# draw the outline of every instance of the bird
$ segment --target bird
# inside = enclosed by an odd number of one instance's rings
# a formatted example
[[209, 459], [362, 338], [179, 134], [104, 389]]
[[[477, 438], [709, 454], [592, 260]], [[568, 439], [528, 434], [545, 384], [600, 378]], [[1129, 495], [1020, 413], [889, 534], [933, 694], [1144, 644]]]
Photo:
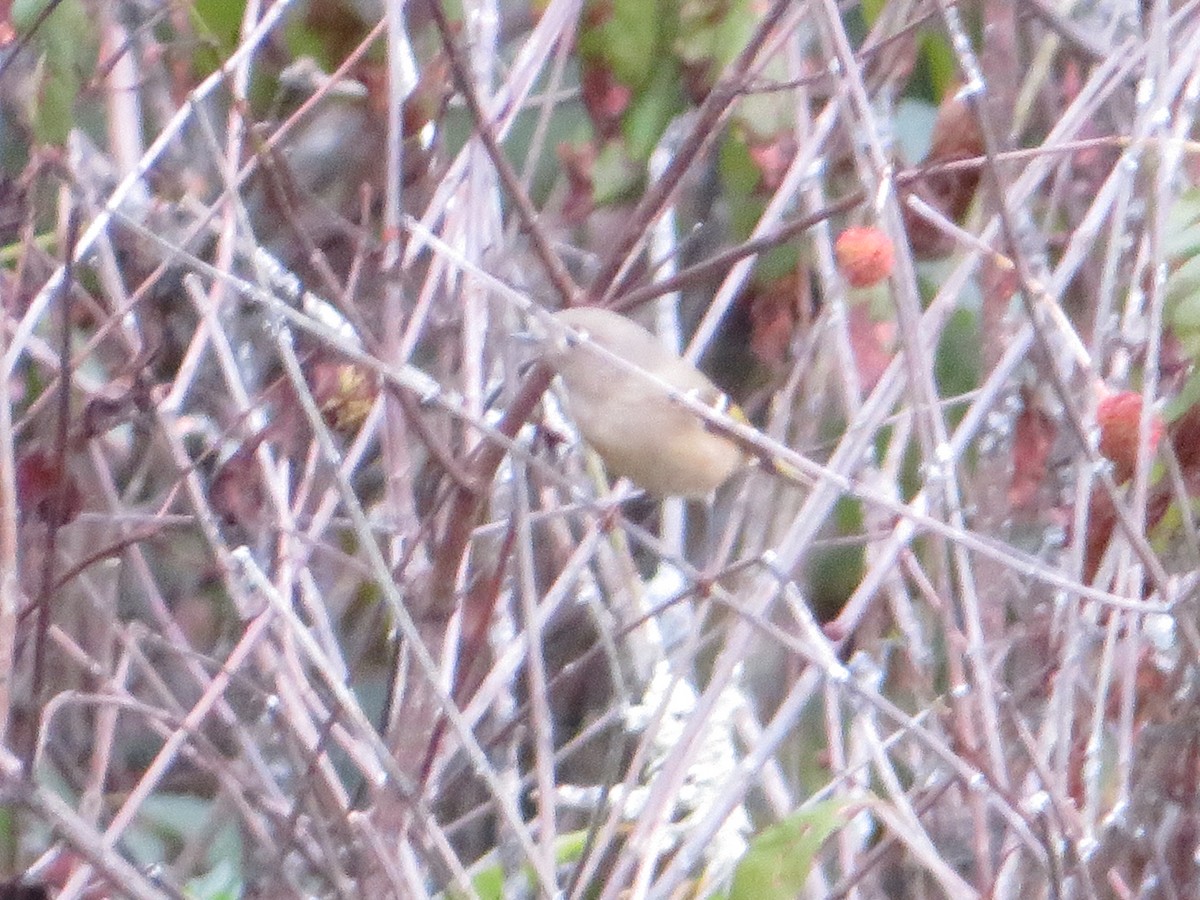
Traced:
[[[705, 374], [667, 347], [655, 335], [627, 317], [600, 307], [573, 307], [555, 312], [552, 317], [561, 327], [546, 337], [543, 360], [557, 373], [565, 389], [568, 410], [585, 442], [601, 457], [610, 476], [628, 479], [647, 493], [661, 497], [706, 498], [749, 460], [738, 444], [674, 398], [671, 391], [687, 395], [735, 419], [746, 421], [736, 406]], [[624, 367], [597, 348], [602, 348], [630, 365]]]

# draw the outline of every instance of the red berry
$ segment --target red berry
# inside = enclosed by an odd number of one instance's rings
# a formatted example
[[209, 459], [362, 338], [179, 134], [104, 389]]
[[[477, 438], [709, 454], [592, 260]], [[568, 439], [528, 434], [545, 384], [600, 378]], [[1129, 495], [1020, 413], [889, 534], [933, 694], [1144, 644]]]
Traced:
[[872, 226], [850, 227], [842, 232], [835, 244], [835, 253], [839, 269], [851, 286], [858, 288], [871, 286], [885, 279], [891, 273], [894, 262], [894, 248], [888, 235], [880, 229]]

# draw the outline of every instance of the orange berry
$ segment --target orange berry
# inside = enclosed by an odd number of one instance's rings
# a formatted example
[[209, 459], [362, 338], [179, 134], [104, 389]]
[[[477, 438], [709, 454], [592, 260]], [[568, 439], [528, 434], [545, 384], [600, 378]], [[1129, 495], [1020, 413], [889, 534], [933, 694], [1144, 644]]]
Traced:
[[834, 248], [839, 269], [851, 286], [858, 288], [871, 286], [885, 279], [891, 273], [894, 262], [894, 250], [891, 239], [880, 229], [871, 225], [847, 228], [837, 239]]

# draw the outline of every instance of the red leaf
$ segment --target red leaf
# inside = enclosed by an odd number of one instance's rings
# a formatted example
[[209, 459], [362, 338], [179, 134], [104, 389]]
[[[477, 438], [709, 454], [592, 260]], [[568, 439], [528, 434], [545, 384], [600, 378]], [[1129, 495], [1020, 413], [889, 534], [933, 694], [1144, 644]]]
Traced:
[[1056, 436], [1057, 426], [1051, 418], [1026, 396], [1023, 409], [1015, 423], [1012, 451], [1013, 470], [1008, 493], [1010, 507], [1014, 510], [1027, 509], [1033, 506], [1047, 474], [1047, 461]]
[[[1122, 483], [1131, 477], [1136, 466], [1139, 442], [1139, 422], [1142, 410], [1142, 395], [1130, 390], [1109, 395], [1100, 401], [1097, 410], [1097, 422], [1101, 430], [1099, 449], [1101, 455], [1112, 462], [1114, 479], [1118, 483]], [[1148, 441], [1148, 452], [1153, 454], [1164, 432], [1164, 426], [1160, 417], [1152, 413]]]
[[36, 520], [62, 526], [74, 520], [82, 508], [82, 496], [75, 480], [71, 473], [60, 468], [57, 456], [49, 451], [36, 448], [24, 454], [16, 463], [16, 486], [21, 519], [25, 521]]

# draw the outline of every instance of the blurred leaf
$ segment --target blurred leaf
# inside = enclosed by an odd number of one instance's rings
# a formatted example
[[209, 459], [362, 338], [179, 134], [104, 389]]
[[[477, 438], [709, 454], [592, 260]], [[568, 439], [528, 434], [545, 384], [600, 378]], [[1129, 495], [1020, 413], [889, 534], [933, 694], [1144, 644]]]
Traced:
[[1023, 406], [1015, 421], [1012, 445], [1012, 471], [1008, 493], [1009, 504], [1014, 509], [1033, 509], [1039, 492], [1049, 473], [1048, 463], [1057, 433], [1056, 421], [1036, 404], [1030, 393], [1023, 397]]
[[[502, 900], [515, 894], [506, 890], [503, 865], [488, 865], [472, 878], [472, 887], [481, 900]], [[562, 835], [555, 840], [555, 861], [557, 865], [578, 861], [587, 842], [588, 831], [577, 831]], [[532, 878], [534, 874], [532, 867], [526, 866], [521, 874], [525, 878]], [[456, 891], [450, 891], [447, 896], [455, 898], [462, 896]]]
[[874, 24], [883, 10], [887, 0], [864, 0], [860, 5], [862, 15], [865, 23], [869, 26]]
[[202, 32], [216, 41], [223, 56], [229, 53], [237, 46], [245, 9], [244, 0], [194, 0], [190, 7], [194, 21]]
[[[75, 101], [88, 75], [95, 66], [96, 42], [93, 35], [91, 22], [81, 0], [62, 0], [32, 34], [32, 42], [42, 53], [37, 75], [37, 101], [32, 117], [35, 135], [40, 142], [55, 145], [64, 144], [74, 124]], [[29, 33], [50, 0], [17, 0], [12, 7], [12, 20], [19, 33]]]
[[[528, 166], [534, 138], [543, 139], [545, 147], [556, 147], [586, 132], [587, 122], [582, 104], [576, 101], [556, 103], [546, 126], [544, 135], [539, 135], [538, 128], [539, 117], [534, 110], [519, 114], [504, 144], [505, 152], [522, 167]], [[555, 153], [541, 152], [538, 156], [531, 194], [536, 203], [541, 204], [549, 194], [561, 172], [561, 166]]]
[[284, 39], [292, 59], [310, 58], [316, 61], [322, 70], [330, 71], [336, 67], [336, 61], [329, 52], [327, 43], [320, 34], [302, 19], [297, 18], [287, 24], [284, 30]]
[[1164, 254], [1168, 260], [1188, 259], [1200, 255], [1200, 188], [1190, 188], [1176, 198], [1167, 214], [1164, 230]]
[[1147, 536], [1151, 547], [1157, 554], [1163, 554], [1178, 535], [1184, 526], [1184, 518], [1182, 509], [1178, 502], [1172, 501], [1167, 507], [1162, 517], [1149, 531]]
[[65, 144], [74, 123], [74, 103], [80, 88], [78, 78], [71, 70], [60, 70], [47, 64], [42, 66], [38, 96], [38, 101], [33, 122], [35, 135], [38, 141], [45, 144], [60, 146]]
[[[759, 195], [764, 176], [761, 166], [749, 144], [747, 131], [741, 127], [733, 127], [720, 146], [718, 166], [724, 187], [724, 194], [729, 212], [730, 232], [736, 240], [745, 240], [752, 234], [760, 219], [767, 201]], [[788, 243], [772, 249], [759, 256], [755, 270], [755, 280], [760, 284], [766, 284], [794, 275], [799, 261], [799, 243]]]
[[1169, 400], [1163, 410], [1163, 420], [1169, 422], [1173, 422], [1180, 418], [1200, 402], [1200, 369], [1192, 373], [1178, 394]]
[[[799, 243], [788, 243], [771, 249], [759, 256], [755, 270], [755, 280], [760, 283], [768, 283], [795, 274], [799, 259]], [[756, 196], [739, 196], [731, 193], [727, 198], [729, 209], [730, 231], [737, 240], [744, 240], [750, 236], [757, 225], [765, 208], [766, 201]]]
[[49, 522], [60, 526], [73, 522], [83, 508], [83, 498], [77, 482], [69, 468], [61, 466], [59, 456], [51, 449], [34, 446], [22, 452], [16, 462], [15, 482], [19, 509], [24, 520]]
[[[855, 543], [823, 546], [812, 553], [805, 565], [805, 578], [809, 588], [811, 605], [819, 618], [824, 621], [835, 618], [862, 578], [865, 555], [863, 545]], [[841, 498], [832, 511], [836, 529], [826, 533], [827, 538], [861, 534], [863, 527], [863, 513], [861, 503], [853, 498]]]
[[957, 62], [949, 41], [939, 32], [927, 32], [922, 35], [920, 43], [920, 55], [927, 68], [929, 78], [936, 96], [943, 96], [957, 79]]
[[37, 18], [49, 4], [50, 0], [13, 0], [9, 16], [13, 26], [19, 34], [26, 35], [36, 22]]
[[1186, 354], [1194, 360], [1200, 359], [1200, 189], [1194, 188], [1185, 192], [1175, 200], [1168, 212], [1164, 236], [1165, 254], [1172, 268], [1165, 289], [1165, 305], [1164, 318]]
[[1165, 289], [1165, 319], [1186, 354], [1194, 360], [1200, 357], [1200, 253], [1187, 259], [1169, 276]]
[[648, 159], [672, 119], [683, 106], [678, 69], [673, 61], [664, 57], [660, 65], [656, 67], [653, 79], [644, 90], [637, 94], [623, 119], [622, 128], [629, 154], [634, 161], [643, 162]]
[[746, 195], [742, 196], [730, 194], [727, 198], [729, 204], [730, 230], [735, 239], [744, 240], [750, 236], [761, 217], [765, 207], [765, 201], [753, 195]]
[[[161, 793], [147, 798], [140, 811], [137, 828], [130, 831], [126, 837], [137, 837], [141, 843], [141, 861], [146, 864], [164, 861], [165, 847], [193, 840], [213, 827], [213, 801], [195, 795]], [[214, 869], [233, 866], [233, 877], [242, 878], [242, 843], [236, 824], [232, 821], [220, 822], [208, 846], [207, 861]], [[145, 855], [157, 852], [157, 856], [152, 857]]]
[[844, 801], [829, 800], [794, 814], [757, 835], [735, 870], [730, 890], [727, 895], [728, 900], [757, 900], [798, 896], [811, 873], [815, 856], [825, 841], [843, 822]]
[[237, 900], [244, 895], [244, 881], [237, 867], [227, 860], [221, 860], [210, 871], [189, 881], [185, 888], [185, 896], [197, 900]]
[[610, 141], [598, 152], [592, 168], [593, 202], [598, 206], [627, 198], [637, 187], [640, 180], [640, 169], [633, 163], [622, 141]]
[[761, 173], [750, 152], [743, 132], [739, 129], [737, 133], [729, 132], [721, 145], [719, 153], [718, 169], [726, 189], [726, 194], [738, 197], [749, 197], [761, 181]]
[[853, 534], [860, 533], [864, 526], [864, 518], [862, 504], [859, 500], [849, 497], [843, 497], [836, 503], [832, 516], [842, 534]]
[[[480, 900], [504, 900], [504, 871], [502, 865], [495, 865], [485, 869], [473, 878], [472, 885]], [[456, 898], [462, 896], [456, 891], [452, 891], [448, 896]]]
[[12, 805], [0, 805], [0, 858], [7, 859], [12, 859], [17, 851], [21, 837], [17, 813]]
[[893, 125], [903, 156], [906, 160], [915, 161], [924, 158], [931, 148], [931, 138], [938, 115], [938, 107], [927, 100], [904, 98], [897, 104]]
[[646, 85], [660, 57], [660, 43], [662, 22], [666, 17], [660, 0], [603, 0], [599, 3], [589, 4], [587, 15], [598, 23], [584, 29], [579, 38], [579, 49], [582, 54], [602, 61], [608, 65], [619, 80], [636, 89]]
[[799, 264], [800, 252], [799, 245], [794, 243], [783, 245], [773, 248], [760, 256], [755, 272], [755, 279], [769, 281], [785, 277], [795, 273]]
[[[91, 22], [80, 0], [63, 0], [48, 16], [32, 37], [38, 46], [50, 58], [53, 65], [59, 67], [71, 67], [81, 73], [92, 66], [94, 50], [89, 47], [95, 42], [91, 40]], [[12, 21], [19, 34], [27, 34], [51, 0], [15, 0], [12, 9]]]
[[1177, 273], [1180, 277], [1171, 279], [1167, 296], [1170, 323], [1180, 338], [1200, 330], [1200, 255], [1187, 262]]
[[678, 34], [673, 42], [675, 52], [686, 66], [703, 68], [708, 85], [742, 52], [753, 33], [758, 21], [749, 0], [684, 0], [680, 5]]
[[[935, 364], [935, 374], [940, 395], [947, 398], [962, 396], [978, 387], [980, 377], [981, 339], [977, 315], [973, 310], [959, 308], [947, 323], [938, 346]], [[951, 424], [957, 424], [966, 410], [961, 404], [948, 411], [947, 418]]]
[[[791, 134], [794, 126], [794, 101], [790, 92], [779, 90], [766, 90], [749, 93], [741, 98], [735, 106], [733, 115], [735, 120], [749, 131], [748, 140], [751, 144], [770, 142]], [[782, 58], [775, 57], [770, 60], [760, 74], [765, 81], [784, 83], [789, 76]]]
[[870, 288], [850, 290], [849, 295], [852, 299], [862, 297], [865, 302], [853, 302], [850, 308], [847, 325], [849, 333], [850, 343], [858, 373], [860, 385], [864, 393], [872, 390], [888, 367], [894, 355], [894, 328], [890, 320], [891, 309], [876, 315], [873, 298], [879, 298], [890, 306], [886, 288], [880, 284]]

